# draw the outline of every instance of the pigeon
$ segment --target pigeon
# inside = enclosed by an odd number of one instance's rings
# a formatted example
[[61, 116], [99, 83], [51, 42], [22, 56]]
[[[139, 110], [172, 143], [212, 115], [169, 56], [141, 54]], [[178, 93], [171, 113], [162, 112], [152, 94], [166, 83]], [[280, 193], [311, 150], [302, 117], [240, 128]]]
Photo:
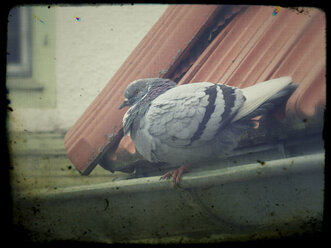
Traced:
[[189, 170], [192, 165], [213, 158], [224, 157], [236, 147], [243, 131], [256, 126], [256, 117], [265, 115], [276, 107], [285, 103], [298, 86], [292, 82], [291, 77], [281, 77], [252, 85], [245, 88], [238, 88], [223, 84], [216, 84], [209, 82], [200, 82], [178, 86], [171, 79], [155, 78], [148, 78], [136, 80], [129, 84], [124, 93], [125, 99], [118, 109], [130, 106], [123, 118], [123, 125], [124, 135], [130, 135], [138, 153], [151, 162], [161, 162], [170, 164], [179, 167], [163, 175], [160, 179], [167, 179], [171, 177], [173, 186], [179, 186], [182, 175]]

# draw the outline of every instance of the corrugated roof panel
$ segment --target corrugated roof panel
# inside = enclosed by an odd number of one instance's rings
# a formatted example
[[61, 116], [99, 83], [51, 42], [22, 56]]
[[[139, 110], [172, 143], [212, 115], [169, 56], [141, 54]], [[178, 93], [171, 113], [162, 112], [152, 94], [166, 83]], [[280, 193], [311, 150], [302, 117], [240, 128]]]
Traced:
[[[194, 70], [189, 70], [193, 64], [198, 65], [202, 65], [214, 50], [216, 45], [218, 44], [213, 41], [216, 35], [217, 39], [221, 39], [226, 37], [226, 33], [221, 37], [217, 35], [223, 28], [227, 29], [227, 24], [239, 13], [244, 11], [248, 6], [235, 5], [237, 6], [228, 6], [222, 9], [218, 15], [212, 23], [213, 27], [209, 30], [204, 30], [205, 34], [209, 39], [202, 39], [206, 37], [201, 37], [201, 41], [199, 43], [197, 47], [191, 47], [191, 49], [186, 51], [186, 54], [183, 54], [183, 58], [184, 56], [187, 63], [177, 64], [173, 74], [165, 75], [173, 79], [180, 84], [189, 82], [190, 80], [200, 68], [194, 65]], [[209, 52], [203, 52], [207, 50]]]
[[[229, 76], [229, 84], [236, 85], [238, 81], [243, 82], [240, 86], [245, 87], [252, 85], [257, 81], [263, 81], [267, 79], [270, 73], [274, 68], [275, 64], [279, 63], [285, 55], [293, 43], [295, 32], [289, 32], [287, 23], [293, 23], [296, 21], [295, 16], [286, 14], [285, 12], [280, 13], [279, 16], [275, 17], [270, 14], [271, 8], [270, 11], [265, 11], [268, 15], [267, 20], [268, 25], [263, 25], [263, 30], [260, 36], [256, 38], [249, 48], [248, 53], [237, 57], [244, 57], [241, 61], [241, 65], [237, 66]], [[299, 29], [295, 31], [298, 33]]]
[[[325, 59], [326, 55], [325, 40], [325, 18], [324, 13], [317, 9], [308, 9], [308, 14], [297, 14], [294, 10], [282, 8], [276, 16], [272, 15], [274, 7], [252, 6], [238, 16], [216, 37], [212, 43], [201, 55], [182, 79], [180, 84], [204, 81], [227, 84], [243, 88], [268, 79], [287, 75], [292, 76], [294, 82], [301, 84], [289, 101], [288, 109], [301, 117], [314, 114], [315, 104], [324, 106], [325, 100]], [[314, 97], [306, 92], [308, 88], [315, 91]], [[322, 81], [315, 85], [316, 76]]]
[[[269, 76], [274, 77], [278, 75], [292, 75], [294, 82], [300, 83], [300, 86], [289, 100], [287, 107], [300, 117], [310, 116], [315, 113], [315, 108], [318, 104], [322, 108], [326, 101], [326, 96], [325, 92], [326, 82], [325, 72], [326, 68], [326, 48], [325, 25], [325, 17], [322, 11], [315, 9], [308, 12], [311, 14], [305, 17], [308, 19], [307, 24], [302, 31], [301, 36], [298, 36], [292, 49], [287, 54], [283, 61], [277, 65], [276, 70]], [[315, 92], [313, 97], [310, 93]]]
[[242, 59], [238, 59], [236, 58], [245, 56], [250, 50], [256, 41], [263, 33], [263, 26], [266, 25], [265, 20], [268, 14], [263, 8], [256, 6], [248, 8], [246, 11], [238, 15], [215, 39], [211, 45], [212, 50], [208, 49], [200, 56], [205, 56], [205, 53], [209, 53], [208, 58], [203, 66], [200, 65], [200, 70], [195, 73], [190, 82], [206, 81], [228, 83], [227, 80], [229, 72], [232, 72], [234, 68], [237, 68]]

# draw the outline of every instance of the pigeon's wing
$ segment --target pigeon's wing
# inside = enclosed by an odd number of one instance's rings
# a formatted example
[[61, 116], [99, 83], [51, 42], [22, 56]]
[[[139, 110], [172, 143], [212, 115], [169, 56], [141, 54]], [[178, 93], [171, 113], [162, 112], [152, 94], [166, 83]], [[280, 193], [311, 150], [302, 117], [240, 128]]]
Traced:
[[159, 139], [161, 143], [164, 143], [170, 146], [177, 147], [184, 147], [201, 145], [213, 139], [219, 132], [225, 124], [229, 123], [238, 111], [244, 102], [245, 98], [240, 89], [224, 85], [204, 82], [206, 83], [197, 83], [179, 86], [169, 90], [156, 98], [151, 104], [149, 109], [146, 114], [145, 119], [145, 124], [147, 124], [149, 134], [154, 137]]

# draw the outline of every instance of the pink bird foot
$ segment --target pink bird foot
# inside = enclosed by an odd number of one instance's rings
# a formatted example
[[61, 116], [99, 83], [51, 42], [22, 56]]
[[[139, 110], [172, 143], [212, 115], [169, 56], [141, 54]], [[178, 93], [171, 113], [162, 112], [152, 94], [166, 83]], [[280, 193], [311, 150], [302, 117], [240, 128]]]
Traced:
[[161, 179], [159, 180], [168, 179], [171, 177], [172, 177], [172, 183], [173, 187], [179, 186], [180, 181], [182, 176], [185, 172], [188, 172], [191, 165], [189, 164], [184, 164], [178, 168], [170, 171], [165, 174], [159, 178]]

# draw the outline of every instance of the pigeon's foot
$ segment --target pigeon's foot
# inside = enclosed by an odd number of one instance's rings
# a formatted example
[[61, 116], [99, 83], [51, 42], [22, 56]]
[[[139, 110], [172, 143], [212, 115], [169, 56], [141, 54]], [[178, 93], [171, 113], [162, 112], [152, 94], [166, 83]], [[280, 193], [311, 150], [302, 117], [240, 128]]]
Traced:
[[160, 180], [166, 179], [170, 179], [168, 178], [172, 177], [172, 185], [175, 187], [179, 185], [182, 175], [186, 172], [188, 172], [191, 165], [189, 164], [185, 164], [174, 170], [172, 170], [168, 172], [162, 176], [161, 176]]
[[254, 127], [252, 128], [257, 129], [259, 127], [260, 123], [259, 122], [262, 116], [261, 115], [253, 118], [252, 117], [253, 124], [254, 122]]

